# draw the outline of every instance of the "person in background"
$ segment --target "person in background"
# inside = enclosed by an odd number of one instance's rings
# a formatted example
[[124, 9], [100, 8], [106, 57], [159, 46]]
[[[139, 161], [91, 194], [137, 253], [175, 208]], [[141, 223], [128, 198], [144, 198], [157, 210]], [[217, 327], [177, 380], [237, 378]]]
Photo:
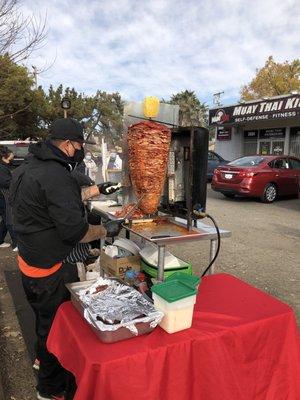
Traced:
[[95, 182], [96, 180], [96, 176], [98, 169], [98, 168], [95, 162], [92, 158], [92, 154], [90, 152], [86, 152], [84, 160], [85, 168], [85, 174]]
[[116, 156], [114, 163], [114, 168], [120, 170], [122, 169], [122, 158], [120, 157], [121, 153], [117, 153]]
[[8, 248], [11, 244], [4, 242], [7, 232], [9, 232], [12, 242], [12, 247], [13, 251], [18, 251], [16, 236], [13, 229], [12, 222], [12, 210], [8, 200], [9, 192], [9, 187], [12, 179], [12, 175], [10, 165], [14, 157], [14, 153], [5, 146], [1, 146], [0, 149], [0, 207], [1, 216], [0, 231], [0, 248]]
[[23, 287], [28, 301], [36, 316], [36, 331], [38, 343], [37, 353], [40, 363], [38, 373], [37, 396], [38, 400], [65, 400], [66, 372], [54, 355], [48, 352], [46, 344], [49, 332], [58, 307], [64, 302], [70, 299], [70, 295], [64, 284], [78, 280], [76, 263], [71, 261], [78, 255], [74, 250], [80, 244], [85, 244], [101, 238], [117, 236], [121, 228], [119, 221], [110, 221], [102, 225], [92, 225], [87, 222], [83, 201], [100, 194], [109, 195], [117, 190], [116, 184], [109, 182], [98, 185], [91, 185], [82, 190], [80, 186], [81, 175], [73, 176], [71, 172], [84, 160], [84, 141], [83, 128], [79, 122], [71, 118], [56, 119], [51, 126], [48, 140], [31, 145], [29, 149], [30, 155], [24, 163], [14, 171], [10, 191], [10, 201], [13, 207], [14, 228], [17, 234], [19, 251], [18, 262], [21, 273]]

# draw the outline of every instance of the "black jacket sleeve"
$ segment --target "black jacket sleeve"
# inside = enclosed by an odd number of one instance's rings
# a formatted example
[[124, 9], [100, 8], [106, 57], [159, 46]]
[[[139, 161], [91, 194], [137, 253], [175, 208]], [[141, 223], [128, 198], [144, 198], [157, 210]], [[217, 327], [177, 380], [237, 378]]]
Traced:
[[68, 244], [75, 245], [84, 237], [88, 229], [88, 224], [85, 215], [84, 205], [82, 204], [80, 188], [75, 180], [67, 170], [62, 174], [60, 170], [60, 174], [50, 176], [47, 182], [42, 183], [49, 215], [56, 227], [62, 240]]
[[10, 183], [12, 179], [12, 175], [10, 170], [4, 166], [2, 165], [0, 165], [0, 189], [8, 189], [10, 185]]
[[74, 178], [79, 186], [81, 187], [85, 187], [90, 186], [95, 184], [95, 182], [88, 176], [76, 170], [75, 170], [71, 172], [71, 174]]

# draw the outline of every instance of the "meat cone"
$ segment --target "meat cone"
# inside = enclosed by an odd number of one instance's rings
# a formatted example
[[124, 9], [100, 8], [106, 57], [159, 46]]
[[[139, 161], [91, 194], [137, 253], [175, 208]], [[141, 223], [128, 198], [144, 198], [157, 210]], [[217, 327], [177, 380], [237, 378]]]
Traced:
[[128, 149], [130, 174], [133, 188], [139, 201], [140, 198], [139, 208], [146, 214], [152, 214], [156, 212], [159, 203], [163, 188], [165, 179], [169, 151], [171, 138], [171, 131], [164, 125], [149, 121], [145, 121], [130, 126], [128, 130]]

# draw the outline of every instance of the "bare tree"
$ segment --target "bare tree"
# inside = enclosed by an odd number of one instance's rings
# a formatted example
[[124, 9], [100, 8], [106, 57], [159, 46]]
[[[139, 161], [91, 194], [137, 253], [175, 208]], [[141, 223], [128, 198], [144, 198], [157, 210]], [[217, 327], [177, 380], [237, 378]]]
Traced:
[[30, 17], [25, 17], [18, 7], [18, 0], [0, 0], [0, 55], [8, 54], [13, 61], [18, 62], [22, 61], [28, 58], [33, 51], [41, 47], [46, 35], [46, 15], [44, 18], [32, 16]]

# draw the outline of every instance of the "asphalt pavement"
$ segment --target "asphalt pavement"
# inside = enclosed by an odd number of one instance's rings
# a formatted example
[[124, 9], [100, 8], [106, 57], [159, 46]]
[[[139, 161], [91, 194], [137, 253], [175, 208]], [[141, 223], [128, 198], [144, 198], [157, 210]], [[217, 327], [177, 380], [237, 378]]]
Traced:
[[[228, 199], [221, 194], [213, 191], [208, 184], [207, 212], [215, 218], [220, 227], [231, 231], [233, 236], [222, 240], [220, 253], [216, 263], [217, 265], [216, 272], [226, 272], [234, 275], [278, 298], [292, 306], [298, 316], [298, 324], [300, 325], [300, 235], [300, 198], [283, 198], [271, 204], [265, 204], [255, 199], [241, 198]], [[203, 271], [209, 262], [209, 242], [196, 242], [179, 246], [173, 246], [172, 252], [182, 258], [191, 262], [195, 271]]]

